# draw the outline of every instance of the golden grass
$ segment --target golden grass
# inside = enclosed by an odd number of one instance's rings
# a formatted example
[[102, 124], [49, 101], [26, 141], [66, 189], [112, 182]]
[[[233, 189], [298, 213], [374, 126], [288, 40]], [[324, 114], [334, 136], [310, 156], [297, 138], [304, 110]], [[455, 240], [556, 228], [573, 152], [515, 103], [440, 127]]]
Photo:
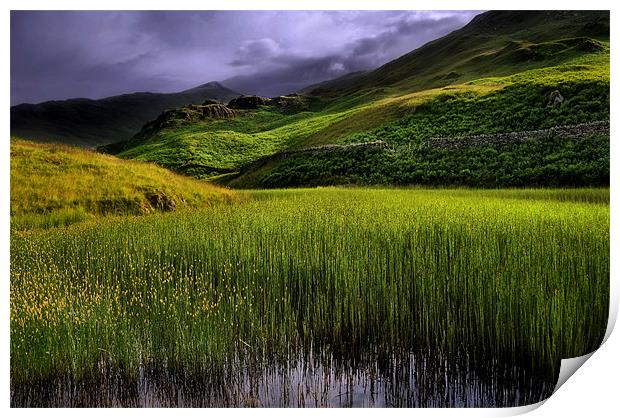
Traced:
[[150, 163], [122, 160], [115, 157], [61, 144], [41, 144], [13, 138], [11, 142], [11, 211], [12, 223], [22, 229], [34, 226], [52, 226], [71, 223], [98, 215], [137, 215], [166, 210], [211, 206], [215, 204], [237, 201], [238, 197], [233, 191], [202, 181], [180, 175]]

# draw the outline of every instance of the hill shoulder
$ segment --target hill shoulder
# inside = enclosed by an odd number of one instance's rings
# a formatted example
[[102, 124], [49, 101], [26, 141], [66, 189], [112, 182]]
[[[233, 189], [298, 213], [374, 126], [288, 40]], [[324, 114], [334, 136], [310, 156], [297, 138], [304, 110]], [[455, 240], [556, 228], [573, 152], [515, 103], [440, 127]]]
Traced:
[[76, 222], [98, 216], [113, 215], [137, 215], [210, 206], [238, 201], [238, 195], [232, 191], [194, 178], [186, 177], [150, 163], [122, 160], [115, 157], [65, 145], [36, 143], [14, 138], [10, 144], [11, 184], [11, 223], [17, 230], [40, 226], [55, 226]]

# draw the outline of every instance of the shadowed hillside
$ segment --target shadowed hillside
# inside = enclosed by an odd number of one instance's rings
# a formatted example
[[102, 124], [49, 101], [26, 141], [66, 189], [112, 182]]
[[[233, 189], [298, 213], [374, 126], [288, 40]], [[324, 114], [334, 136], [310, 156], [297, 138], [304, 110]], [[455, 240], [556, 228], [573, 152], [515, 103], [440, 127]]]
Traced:
[[11, 134], [31, 140], [47, 142], [59, 142], [87, 147], [93, 147], [128, 139], [137, 132], [147, 122], [153, 119], [166, 109], [193, 104], [200, 104], [209, 99], [226, 102], [239, 94], [214, 81], [182, 92], [166, 94], [143, 92], [110, 97], [98, 100], [82, 99], [74, 99], [59, 101], [50, 101], [37, 104], [22, 104], [11, 107]]

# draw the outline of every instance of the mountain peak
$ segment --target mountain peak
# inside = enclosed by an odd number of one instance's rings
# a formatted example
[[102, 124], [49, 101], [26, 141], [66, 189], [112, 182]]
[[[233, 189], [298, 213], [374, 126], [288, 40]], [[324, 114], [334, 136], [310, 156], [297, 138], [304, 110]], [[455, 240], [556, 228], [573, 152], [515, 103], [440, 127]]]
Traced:
[[201, 88], [218, 88], [222, 89], [225, 88], [222, 84], [216, 81], [212, 81], [195, 87], [196, 89]]

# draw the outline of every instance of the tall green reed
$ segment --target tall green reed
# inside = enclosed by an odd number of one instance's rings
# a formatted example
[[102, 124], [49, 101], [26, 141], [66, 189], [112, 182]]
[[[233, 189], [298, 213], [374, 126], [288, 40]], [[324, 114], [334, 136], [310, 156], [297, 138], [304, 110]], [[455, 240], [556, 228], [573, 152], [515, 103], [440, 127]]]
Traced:
[[570, 191], [529, 191], [523, 196], [511, 191], [336, 189], [255, 191], [253, 201], [236, 206], [142, 218], [111, 219], [47, 231], [13, 233], [11, 239], [11, 376], [17, 383], [66, 373], [76, 378], [97, 370], [103, 362], [135, 375], [143, 364], [158, 364], [200, 370], [234, 367], [236, 358], [286, 360], [307, 351], [308, 347], [351, 358], [370, 349], [387, 355], [398, 350], [425, 349], [444, 354], [465, 353], [482, 358], [504, 358], [558, 367], [560, 358], [578, 356], [598, 348], [607, 322], [609, 279], [609, 205], [602, 203], [607, 190], [591, 192], [590, 204], [565, 198]]

